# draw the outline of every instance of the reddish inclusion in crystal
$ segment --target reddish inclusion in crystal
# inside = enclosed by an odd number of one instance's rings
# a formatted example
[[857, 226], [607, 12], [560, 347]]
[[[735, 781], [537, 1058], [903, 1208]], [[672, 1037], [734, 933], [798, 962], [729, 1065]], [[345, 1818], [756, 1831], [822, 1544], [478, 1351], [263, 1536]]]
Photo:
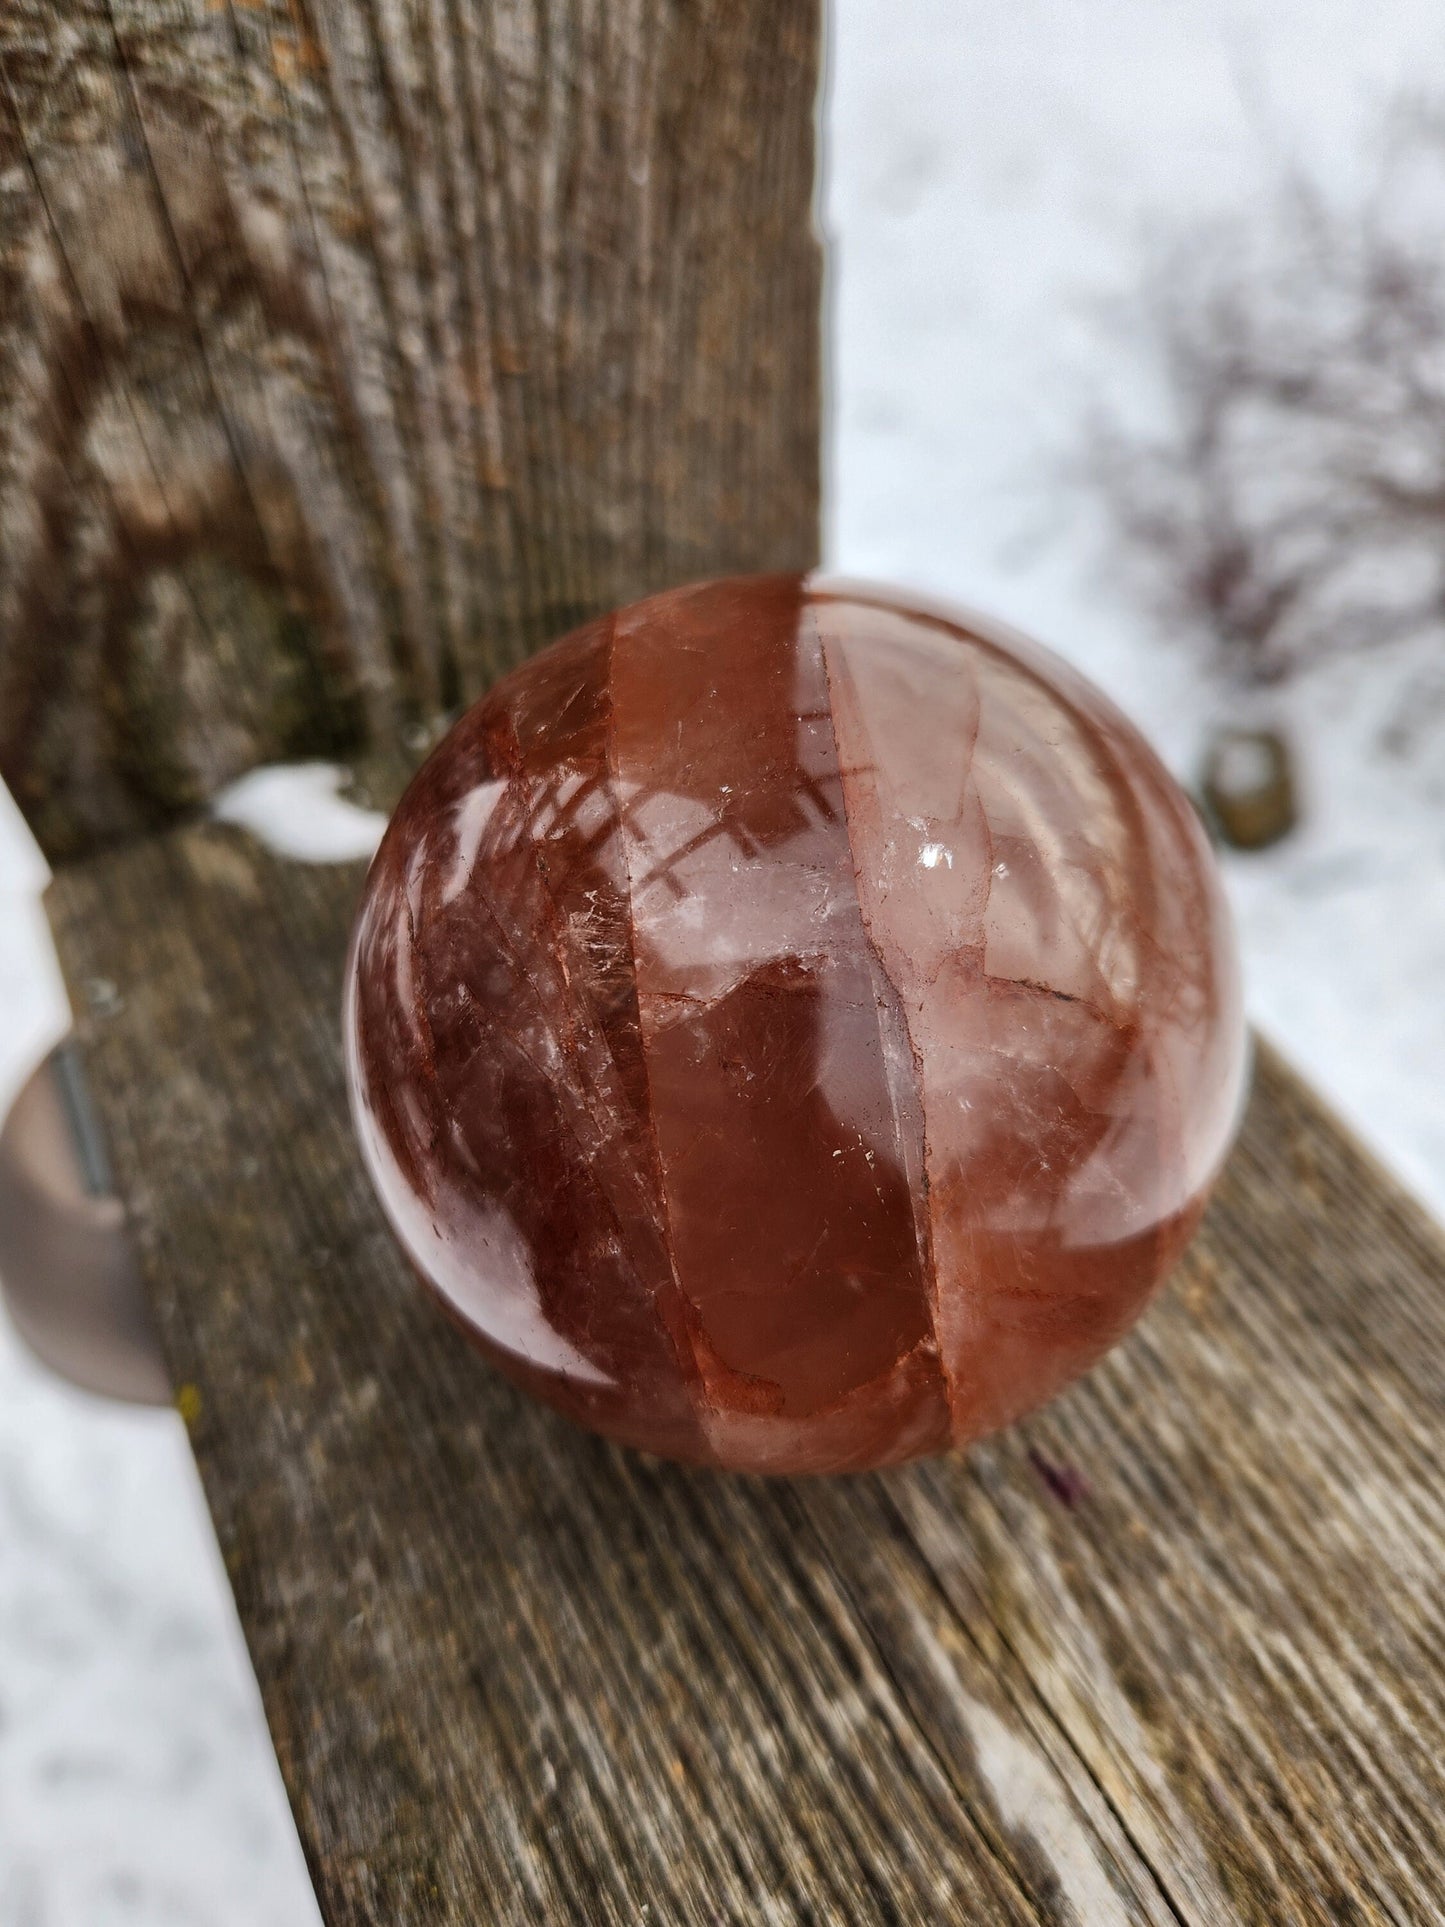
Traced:
[[1234, 954], [1211, 858], [1192, 808], [1129, 724], [1066, 666], [1019, 639], [813, 580], [767, 578], [707, 584], [650, 599], [579, 631], [515, 672], [459, 722], [402, 799], [369, 877], [347, 980], [347, 1064], [362, 1147], [389, 1217], [418, 1270], [469, 1334], [512, 1377], [577, 1421], [642, 1448], [739, 1469], [815, 1473], [890, 1463], [973, 1438], [1032, 1409], [1089, 1365], [1132, 1323], [1193, 1230], [1238, 1113], [1244, 1051]]

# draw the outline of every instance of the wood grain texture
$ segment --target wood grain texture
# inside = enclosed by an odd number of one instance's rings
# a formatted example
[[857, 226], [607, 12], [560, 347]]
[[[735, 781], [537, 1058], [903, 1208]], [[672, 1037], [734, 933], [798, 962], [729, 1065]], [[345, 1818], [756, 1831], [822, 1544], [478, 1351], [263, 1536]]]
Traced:
[[814, 1922], [1409, 1924], [1445, 1919], [1445, 1242], [1266, 1050], [1244, 1133], [1205, 1230], [1164, 1302], [1085, 1383], [1028, 1425], [970, 1453], [888, 1475], [791, 1485], [688, 1473], [599, 1445], [524, 1402], [468, 1352], [410, 1282], [363, 1179], [345, 1116], [336, 1017], [343, 947], [360, 873], [283, 864], [235, 833], [199, 826], [68, 869], [49, 899], [91, 1070], [324, 1913], [329, 1922]]
[[388, 743], [421, 730], [525, 652], [599, 610], [700, 574], [813, 565], [818, 545], [819, 253], [812, 220], [819, 0], [9, 0], [0, 13], [0, 770], [53, 858], [169, 821], [257, 760]]

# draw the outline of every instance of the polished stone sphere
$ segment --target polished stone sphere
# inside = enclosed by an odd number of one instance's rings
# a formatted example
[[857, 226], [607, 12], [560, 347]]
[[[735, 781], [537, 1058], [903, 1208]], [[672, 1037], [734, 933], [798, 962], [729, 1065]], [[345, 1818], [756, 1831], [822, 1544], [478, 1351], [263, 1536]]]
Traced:
[[344, 1026], [354, 1114], [368, 1166], [394, 1230], [421, 1276], [486, 1354], [523, 1386], [582, 1424], [656, 1453], [753, 1472], [827, 1472], [892, 1463], [973, 1439], [1028, 1412], [1073, 1379], [1128, 1330], [1191, 1236], [1237, 1120], [1245, 1053], [1234, 945], [1211, 854], [1194, 809], [1135, 730], [1097, 690], [1046, 651], [974, 618], [912, 607], [872, 589], [777, 577], [713, 582], [657, 596], [578, 630], [508, 676], [452, 729], [406, 791], [369, 873], [348, 973]]

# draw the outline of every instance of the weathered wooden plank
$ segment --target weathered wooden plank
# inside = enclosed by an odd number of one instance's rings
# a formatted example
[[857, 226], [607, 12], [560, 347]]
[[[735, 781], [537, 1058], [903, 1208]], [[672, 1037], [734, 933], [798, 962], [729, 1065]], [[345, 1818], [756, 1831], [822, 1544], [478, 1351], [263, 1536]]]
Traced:
[[540, 643], [604, 608], [708, 572], [812, 566], [818, 545], [820, 256], [811, 218], [820, 0], [10, 0], [0, 12], [0, 770], [51, 856], [63, 857], [174, 819], [256, 760], [396, 744]]
[[329, 1921], [1005, 1922], [1414, 1923], [1445, 1917], [1445, 1603], [1445, 1241], [1266, 1050], [1241, 1143], [1201, 1238], [1167, 1299], [1087, 1382], [1032, 1423], [969, 1454], [875, 1478], [774, 1485], [682, 1472], [597, 1444], [523, 1402], [465, 1349], [409, 1283], [360, 1174], [344, 1113], [336, 1015], [342, 947], [359, 874], [288, 866], [231, 832], [200, 826], [68, 870], [49, 899], [91, 1069], [323, 1909]]

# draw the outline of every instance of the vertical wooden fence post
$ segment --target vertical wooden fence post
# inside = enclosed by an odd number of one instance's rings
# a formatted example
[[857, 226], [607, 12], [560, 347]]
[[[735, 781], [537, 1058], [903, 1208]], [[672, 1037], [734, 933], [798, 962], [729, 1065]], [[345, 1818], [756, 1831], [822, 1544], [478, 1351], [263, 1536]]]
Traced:
[[477, 692], [496, 671], [604, 606], [710, 571], [811, 566], [818, 543], [819, 251], [811, 220], [820, 0], [10, 0], [0, 18], [0, 770], [53, 858], [163, 824], [257, 761], [389, 743]]

